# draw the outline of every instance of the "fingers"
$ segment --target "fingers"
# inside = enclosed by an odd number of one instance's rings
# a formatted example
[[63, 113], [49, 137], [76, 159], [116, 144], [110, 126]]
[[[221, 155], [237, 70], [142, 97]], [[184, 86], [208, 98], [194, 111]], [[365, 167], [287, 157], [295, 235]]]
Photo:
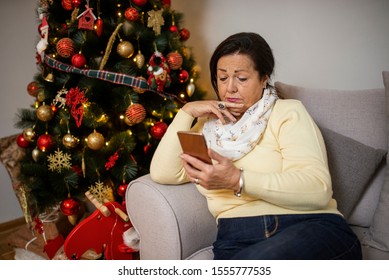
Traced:
[[187, 154], [183, 154], [179, 156], [182, 160], [184, 169], [186, 170], [187, 175], [191, 178], [198, 178], [200, 175], [201, 171], [206, 169], [206, 167], [208, 164], [194, 157]]
[[222, 163], [224, 161], [229, 161], [229, 160], [215, 151], [209, 148], [208, 150], [208, 154], [211, 158], [212, 159], [218, 162], [218, 163]]
[[233, 166], [232, 162], [227, 158], [219, 154], [212, 149], [208, 149], [208, 153], [213, 160], [216, 160], [212, 166], [194, 157], [187, 154], [181, 154], [180, 156], [187, 176], [190, 181], [198, 185], [201, 185], [204, 189], [209, 189], [230, 188], [229, 180], [229, 176], [226, 176], [226, 173], [229, 174], [231, 169]]
[[220, 101], [215, 102], [217, 103], [212, 104], [213, 106], [213, 111], [219, 120], [220, 119], [223, 124], [227, 121], [235, 122], [237, 121], [236, 117], [240, 116], [239, 109], [241, 109], [244, 105], [245, 104]]
[[239, 103], [235, 103], [222, 101], [209, 100], [207, 101], [199, 101], [189, 102], [181, 108], [186, 112], [194, 117], [197, 117], [213, 115], [214, 116], [221, 120], [222, 123], [225, 123], [227, 119], [227, 121], [236, 122], [237, 120], [235, 116], [240, 116], [239, 109], [243, 108], [244, 104]]
[[204, 187], [208, 187], [208, 177], [210, 172], [213, 167], [213, 166], [202, 161], [194, 157], [187, 154], [181, 154], [180, 157], [182, 159], [183, 167], [189, 180], [194, 183], [200, 185]]

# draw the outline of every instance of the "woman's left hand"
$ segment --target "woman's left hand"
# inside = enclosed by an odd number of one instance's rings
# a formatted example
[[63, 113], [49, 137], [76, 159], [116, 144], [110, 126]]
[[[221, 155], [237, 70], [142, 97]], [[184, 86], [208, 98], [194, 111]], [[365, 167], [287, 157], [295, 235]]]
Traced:
[[208, 149], [208, 153], [210, 157], [214, 160], [214, 165], [208, 164], [194, 157], [187, 154], [182, 154], [181, 158], [183, 162], [183, 166], [186, 172], [189, 179], [193, 182], [200, 185], [206, 189], [210, 190], [213, 189], [230, 189], [236, 191], [239, 189], [239, 184], [240, 170], [234, 166], [231, 160], [219, 154], [211, 149]]

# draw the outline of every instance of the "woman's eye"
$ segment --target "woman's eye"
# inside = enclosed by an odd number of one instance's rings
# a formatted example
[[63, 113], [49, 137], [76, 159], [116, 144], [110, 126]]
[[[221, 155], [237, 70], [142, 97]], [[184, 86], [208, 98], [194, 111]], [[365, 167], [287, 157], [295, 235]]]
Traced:
[[247, 79], [248, 78], [239, 77], [238, 80], [242, 82], [246, 81]]
[[219, 80], [222, 81], [226, 81], [227, 79], [227, 77], [219, 77]]

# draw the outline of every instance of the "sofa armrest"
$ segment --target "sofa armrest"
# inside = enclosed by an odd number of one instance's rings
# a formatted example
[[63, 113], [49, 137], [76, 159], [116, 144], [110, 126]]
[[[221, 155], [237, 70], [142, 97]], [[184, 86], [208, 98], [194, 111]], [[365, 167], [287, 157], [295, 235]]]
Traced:
[[126, 205], [127, 211], [133, 225], [140, 237], [140, 259], [184, 259], [196, 252], [211, 245], [216, 237], [216, 223], [214, 218], [208, 210], [205, 198], [199, 193], [194, 184], [190, 183], [179, 185], [163, 185], [153, 182], [148, 174], [129, 183], [126, 193]]

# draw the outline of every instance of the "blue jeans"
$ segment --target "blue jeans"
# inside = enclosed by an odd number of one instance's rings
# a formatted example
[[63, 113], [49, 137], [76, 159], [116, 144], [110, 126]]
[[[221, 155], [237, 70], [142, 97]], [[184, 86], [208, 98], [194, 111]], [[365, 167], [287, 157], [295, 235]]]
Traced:
[[362, 259], [361, 247], [358, 238], [349, 227], [343, 217], [333, 214], [304, 214], [300, 215], [277, 215], [236, 218], [225, 218], [219, 219], [217, 239], [214, 244], [214, 260], [221, 260], [236, 259], [257, 260], [333, 260], [338, 259], [349, 260]]

